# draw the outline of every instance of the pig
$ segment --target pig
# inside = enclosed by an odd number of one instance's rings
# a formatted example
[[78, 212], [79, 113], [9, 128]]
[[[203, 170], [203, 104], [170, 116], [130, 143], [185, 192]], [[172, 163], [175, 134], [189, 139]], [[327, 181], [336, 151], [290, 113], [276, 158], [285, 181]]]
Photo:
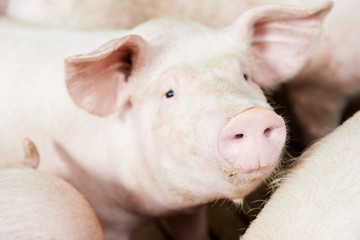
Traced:
[[90, 0], [30, 0], [0, 0], [0, 6], [3, 5], [3, 13], [11, 17], [22, 21], [51, 26], [64, 26], [72, 28], [92, 29], [101, 28], [117, 28], [126, 29], [134, 27], [139, 24], [152, 18], [169, 16], [170, 17], [181, 18], [203, 23], [209, 26], [218, 28], [226, 26], [236, 20], [240, 13], [258, 5], [271, 4], [279, 4], [297, 6], [304, 6], [315, 3], [313, 0], [299, 0], [295, 1], [283, 0], [211, 0], [186, 1], [182, 0], [169, 0], [165, 1], [143, 0], [139, 1], [129, 0], [108, 0], [104, 1]]
[[355, 240], [360, 238], [360, 150], [358, 146], [360, 139], [360, 111], [329, 135], [312, 145], [298, 158], [296, 164], [284, 178], [275, 192], [260, 213], [240, 239], [244, 240], [253, 239], [276, 239], [280, 240], [291, 239], [297, 240], [304, 239], [332, 240], [343, 239]]
[[[350, 101], [360, 95], [360, 75], [357, 68], [360, 61], [360, 51], [358, 43], [360, 32], [356, 30], [360, 24], [360, 3], [356, 0], [334, 0], [336, 6], [324, 23], [324, 32], [314, 52], [300, 72], [290, 81], [285, 84], [285, 89], [289, 99], [291, 107], [297, 121], [302, 129], [300, 139], [306, 145], [319, 138], [323, 137], [340, 124], [345, 110]], [[80, 28], [117, 27], [127, 28], [153, 17], [170, 16], [197, 21], [213, 27], [222, 27], [234, 21], [239, 14], [255, 6], [274, 4], [297, 6], [307, 6], [323, 1], [303, 0], [225, 0], [221, 1], [207, 0], [192, 2], [174, 0], [170, 1], [133, 1], [129, 2], [124, 0], [98, 1], [89, 0], [83, 1], [66, 0], [60, 1], [36, 0], [31, 1], [19, 0], [3, 0], [3, 11], [13, 18], [34, 23]]]
[[17, 161], [12, 162], [5, 158], [0, 158], [0, 204], [1, 208], [0, 215], [0, 239], [29, 239], [46, 240], [51, 239], [66, 240], [70, 239], [89, 240], [87, 239], [101, 240], [105, 239], [99, 222], [93, 210], [90, 205], [86, 200], [73, 186], [61, 179], [35, 170], [39, 162], [39, 155], [35, 146], [29, 139], [24, 139], [24, 146], [26, 157], [22, 162]]
[[[8, 145], [6, 149], [0, 148], [0, 152], [10, 159], [16, 159], [17, 141], [24, 135], [33, 137], [45, 159], [39, 166], [40, 170], [62, 177], [70, 182], [89, 200], [100, 220], [107, 239], [128, 239], [132, 232], [156, 217], [170, 215], [169, 224], [174, 235], [181, 239], [200, 239], [206, 236], [204, 204], [224, 197], [240, 204], [244, 197], [254, 189], [276, 169], [286, 137], [286, 127], [283, 119], [273, 111], [260, 87], [269, 87], [295, 74], [306, 61], [321, 32], [322, 21], [332, 6], [330, 1], [311, 8], [294, 8], [278, 6], [267, 6], [252, 9], [240, 16], [238, 20], [220, 31], [192, 22], [170, 19], [158, 19], [150, 21], [128, 31], [80, 31], [53, 29], [25, 26], [2, 18], [0, 28], [1, 73], [0, 100], [1, 127], [0, 146]], [[281, 52], [282, 58], [275, 58]]]
[[360, 75], [358, 68], [360, 61], [360, 48], [358, 43], [360, 38], [360, 32], [358, 29], [360, 22], [360, 16], [358, 13], [360, 9], [360, 2], [353, 0], [346, 0], [342, 1], [335, 1], [335, 6], [324, 23], [324, 31], [311, 57], [307, 62], [303, 69], [290, 81], [286, 85], [287, 92], [294, 112], [303, 131], [304, 142], [308, 144], [317, 139], [324, 137], [341, 123], [345, 109], [349, 103], [355, 98], [360, 96]]

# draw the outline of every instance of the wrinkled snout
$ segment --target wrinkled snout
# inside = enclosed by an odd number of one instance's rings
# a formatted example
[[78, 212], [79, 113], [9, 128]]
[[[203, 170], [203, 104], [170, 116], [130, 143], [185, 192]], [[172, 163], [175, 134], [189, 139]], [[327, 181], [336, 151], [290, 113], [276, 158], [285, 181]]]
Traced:
[[235, 168], [246, 172], [250, 172], [273, 166], [277, 161], [284, 145], [286, 137], [286, 128], [283, 118], [278, 115], [270, 109], [263, 107], [252, 107], [241, 112], [234, 116], [221, 132], [218, 138], [218, 149], [223, 158], [231, 164]]

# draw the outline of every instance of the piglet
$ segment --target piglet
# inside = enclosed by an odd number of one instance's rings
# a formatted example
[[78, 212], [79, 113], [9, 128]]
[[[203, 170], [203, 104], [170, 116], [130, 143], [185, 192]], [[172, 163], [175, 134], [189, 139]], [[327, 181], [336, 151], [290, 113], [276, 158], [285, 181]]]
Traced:
[[360, 150], [359, 146], [360, 138], [360, 111], [326, 137], [314, 144], [299, 157], [295, 166], [282, 181], [279, 188], [273, 195], [255, 221], [251, 225], [241, 240], [262, 240], [270, 239], [285, 240], [289, 239], [296, 240], [306, 240], [310, 239], [325, 240], [335, 240], [340, 239], [355, 240], [360, 239]]
[[34, 170], [39, 163], [39, 155], [35, 146], [30, 140], [24, 139], [24, 147], [26, 155], [22, 163], [16, 162], [12, 163], [3, 158], [0, 161], [0, 239], [28, 239], [47, 240], [51, 239], [64, 240], [74, 239], [85, 240], [93, 239], [96, 240], [103, 240], [104, 238], [100, 224], [92, 208], [85, 198], [73, 187], [65, 181], [57, 177], [53, 176]]

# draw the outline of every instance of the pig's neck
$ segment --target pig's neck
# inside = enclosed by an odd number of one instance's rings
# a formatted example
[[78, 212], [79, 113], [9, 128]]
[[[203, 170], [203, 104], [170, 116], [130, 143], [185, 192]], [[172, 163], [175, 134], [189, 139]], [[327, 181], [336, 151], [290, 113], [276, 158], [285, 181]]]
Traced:
[[[87, 114], [82, 111], [74, 110], [73, 117], [69, 118], [69, 122], [63, 122], [62, 125], [72, 125], [68, 132], [63, 130], [53, 134], [57, 135], [56, 139], [53, 143], [53, 147], [59, 168], [53, 168], [53, 163], [43, 169], [64, 177], [81, 191], [94, 207], [98, 213], [100, 218], [109, 221], [108, 217], [113, 215], [106, 213], [116, 211], [122, 215], [145, 216], [155, 216], [168, 213], [170, 210], [166, 203], [161, 200], [165, 197], [156, 187], [150, 172], [144, 165], [146, 164], [134, 136], [134, 123], [128, 115], [122, 116], [115, 114], [105, 118], [101, 118]], [[83, 119], [75, 122], [70, 119]]]

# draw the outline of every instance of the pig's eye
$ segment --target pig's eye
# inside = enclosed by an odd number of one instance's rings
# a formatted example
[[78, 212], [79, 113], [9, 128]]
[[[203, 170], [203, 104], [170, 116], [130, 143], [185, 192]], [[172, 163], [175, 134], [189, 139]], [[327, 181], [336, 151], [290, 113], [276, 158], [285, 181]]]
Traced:
[[247, 74], [243, 74], [244, 79], [247, 81], [248, 79], [248, 75]]
[[165, 94], [166, 98], [171, 98], [175, 96], [175, 92], [172, 90], [170, 90]]

